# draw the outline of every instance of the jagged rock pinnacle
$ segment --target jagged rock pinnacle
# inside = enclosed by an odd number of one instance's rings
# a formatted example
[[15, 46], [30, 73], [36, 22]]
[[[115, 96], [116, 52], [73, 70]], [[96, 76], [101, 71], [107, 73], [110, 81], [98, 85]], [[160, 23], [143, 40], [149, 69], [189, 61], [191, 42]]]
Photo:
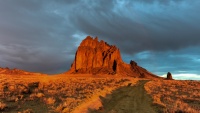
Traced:
[[98, 41], [98, 37], [94, 38], [87, 36], [81, 43], [76, 52], [74, 61], [72, 64], [70, 70], [66, 73], [75, 74], [116, 74], [126, 76], [130, 76], [139, 77], [143, 76], [147, 77], [149, 76], [154, 77], [156, 76], [150, 73], [145, 69], [138, 66], [137, 63], [131, 60], [129, 64], [124, 63], [121, 57], [120, 51], [117, 47], [113, 45], [109, 45], [109, 44], [101, 40], [102, 41]]

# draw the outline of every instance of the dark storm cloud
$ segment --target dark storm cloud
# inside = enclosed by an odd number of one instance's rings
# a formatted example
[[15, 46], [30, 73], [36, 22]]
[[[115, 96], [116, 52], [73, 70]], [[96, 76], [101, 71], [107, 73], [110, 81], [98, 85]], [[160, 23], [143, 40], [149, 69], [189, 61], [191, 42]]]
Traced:
[[[200, 2], [196, 0], [101, 0], [97, 1], [91, 0], [58, 0], [60, 1], [38, 0], [31, 1], [21, 0], [8, 0], [6, 1], [0, 1], [0, 53], [0, 60], [1, 66], [17, 67], [33, 71], [39, 71], [49, 73], [63, 72], [68, 69], [74, 57], [75, 50], [83, 38], [88, 35], [97, 36], [111, 44], [117, 45], [120, 49], [122, 53], [123, 59], [128, 63], [130, 59], [134, 59], [137, 61], [143, 66], [159, 74], [171, 69], [174, 73], [177, 70], [187, 70], [199, 74], [200, 72], [194, 72], [198, 66], [198, 60], [193, 59], [199, 59], [200, 55], [192, 55], [200, 49], [200, 31], [199, 33], [200, 25], [199, 6]], [[191, 47], [196, 49], [187, 49]], [[180, 52], [181, 56], [177, 56]], [[162, 61], [165, 65], [161, 65]], [[151, 68], [155, 64], [155, 68]], [[176, 55], [173, 57], [169, 55]], [[187, 56], [188, 53], [191, 56]], [[175, 65], [169, 65], [173, 63]], [[192, 66], [184, 65], [188, 64]]]
[[[82, 11], [76, 11], [70, 16], [73, 21], [78, 28], [79, 26], [79, 30], [87, 34], [90, 34], [95, 36], [99, 36], [110, 39], [112, 36], [113, 38], [112, 43], [117, 44], [124, 52], [128, 54], [146, 50], [161, 51], [165, 50], [178, 49], [191, 46], [192, 45], [200, 45], [200, 36], [199, 27], [200, 23], [198, 20], [200, 16], [198, 16], [198, 12], [200, 9], [196, 4], [200, 3], [200, 2], [195, 3], [194, 1], [192, 6], [187, 6], [188, 2], [181, 0], [177, 1], [173, 1], [174, 3], [169, 4], [166, 6], [160, 6], [154, 2], [157, 0], [153, 0], [151, 4], [143, 5], [145, 4], [139, 4], [143, 1], [134, 2], [136, 1], [112, 2], [115, 5], [110, 5], [108, 9], [104, 10], [104, 8], [100, 9], [97, 7], [103, 7], [103, 4], [97, 4], [89, 7], [82, 5], [86, 8]], [[165, 3], [164, 1], [161, 3]]]
[[[1, 53], [0, 57], [1, 61], [6, 62], [6, 65], [9, 67], [14, 68], [16, 67], [30, 71], [41, 72], [55, 73], [56, 72], [62, 72], [63, 70], [67, 70], [68, 67], [69, 69], [69, 65], [66, 64], [69, 63], [71, 62], [71, 57], [68, 58], [64, 56], [66, 55], [63, 51], [63, 54], [56, 50], [54, 51], [55, 52], [51, 51], [49, 53], [48, 49], [39, 47], [35, 48], [30, 47], [26, 46], [18, 45], [10, 45], [2, 46], [1, 44], [0, 49], [0, 53]], [[52, 52], [54, 53], [52, 54], [51, 52]], [[1, 63], [2, 65], [2, 62]]]
[[[7, 66], [13, 68], [15, 67], [28, 70], [29, 71], [38, 71], [48, 73], [54, 73], [66, 71], [69, 67], [69, 65], [72, 61], [74, 55], [67, 55], [67, 51], [74, 54], [75, 53], [74, 49], [75, 47], [74, 43], [78, 40], [71, 36], [74, 31], [73, 27], [67, 24], [65, 17], [55, 12], [58, 6], [52, 6], [53, 2], [42, 1], [32, 1], [20, 0], [16, 1], [10, 0], [5, 1], [0, 1], [0, 46], [1, 44], [0, 53], [0, 63], [2, 68]], [[49, 8], [51, 5], [53, 8]]]

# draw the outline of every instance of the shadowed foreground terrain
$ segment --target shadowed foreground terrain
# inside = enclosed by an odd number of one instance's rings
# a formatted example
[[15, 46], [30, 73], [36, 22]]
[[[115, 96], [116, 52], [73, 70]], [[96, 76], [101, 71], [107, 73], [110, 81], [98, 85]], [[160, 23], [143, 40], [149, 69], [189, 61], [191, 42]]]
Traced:
[[152, 100], [149, 95], [148, 96], [144, 88], [144, 84], [149, 81], [144, 81], [144, 80], [142, 81], [138, 81], [140, 82], [135, 85], [137, 86], [128, 86], [122, 87], [112, 92], [112, 94], [108, 95], [105, 97], [101, 97], [102, 102], [103, 106], [98, 110], [91, 110], [91, 113], [135, 113], [133, 112], [142, 113], [156, 113], [156, 112], [152, 105]]

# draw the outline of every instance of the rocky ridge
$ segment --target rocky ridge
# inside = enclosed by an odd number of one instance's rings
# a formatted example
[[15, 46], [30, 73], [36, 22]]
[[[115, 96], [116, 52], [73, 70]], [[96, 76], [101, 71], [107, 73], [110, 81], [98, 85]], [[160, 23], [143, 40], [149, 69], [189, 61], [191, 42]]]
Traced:
[[33, 74], [37, 75], [35, 74], [40, 75], [40, 73], [35, 73], [29, 72], [22, 70], [14, 68], [15, 69], [11, 69], [7, 67], [5, 68], [1, 68], [0, 66], [0, 74], [13, 75], [33, 75]]

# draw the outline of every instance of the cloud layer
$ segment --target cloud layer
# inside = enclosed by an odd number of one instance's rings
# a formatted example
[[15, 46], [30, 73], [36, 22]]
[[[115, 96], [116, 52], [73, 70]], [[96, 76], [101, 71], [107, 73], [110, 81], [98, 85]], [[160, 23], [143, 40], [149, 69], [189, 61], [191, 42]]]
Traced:
[[16, 1], [10, 0], [0, 1], [0, 66], [4, 67], [8, 66], [13, 68], [15, 67], [32, 71], [38, 71], [48, 73], [58, 73], [66, 71], [72, 62], [77, 47], [83, 38], [88, 35], [97, 36], [101, 39], [107, 41], [108, 43], [117, 45], [121, 50], [124, 61], [128, 62], [132, 59], [137, 61], [140, 65], [157, 74], [162, 75], [169, 71], [178, 74], [182, 71], [187, 71], [187, 73], [200, 74], [200, 71], [198, 71], [200, 55], [198, 55], [200, 48], [200, 24], [199, 7], [200, 1], [194, 0], [102, 0], [98, 1], [90, 0], [58, 0], [60, 1], [37, 0], [32, 1], [20, 0]]

